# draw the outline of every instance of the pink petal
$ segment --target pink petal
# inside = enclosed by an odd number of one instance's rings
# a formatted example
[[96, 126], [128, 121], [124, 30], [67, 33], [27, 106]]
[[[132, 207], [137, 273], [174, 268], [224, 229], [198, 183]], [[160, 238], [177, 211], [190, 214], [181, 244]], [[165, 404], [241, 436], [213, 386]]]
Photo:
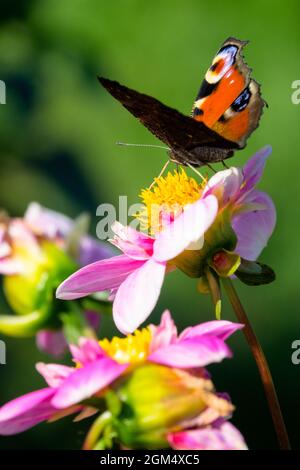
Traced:
[[219, 362], [228, 357], [233, 356], [229, 348], [224, 341], [216, 337], [207, 335], [203, 335], [203, 336], [186, 339], [163, 347], [151, 353], [148, 357], [148, 361], [170, 366], [168, 367], [186, 368], [203, 367], [211, 363]]
[[52, 239], [58, 236], [66, 236], [71, 230], [73, 226], [73, 221], [68, 217], [58, 212], [49, 209], [42, 206], [36, 202], [31, 202], [25, 212], [24, 219], [28, 226], [38, 235], [43, 235], [51, 239]]
[[128, 275], [138, 268], [143, 265], [144, 261], [133, 260], [125, 255], [120, 255], [93, 263], [82, 268], [65, 280], [58, 288], [56, 292], [57, 299], [70, 300], [88, 295], [92, 293], [113, 289], [119, 287], [120, 285]]
[[[0, 224], [0, 259], [8, 256], [11, 254], [12, 250], [10, 243], [7, 241], [5, 236], [6, 234], [6, 229], [2, 228]], [[1, 221], [0, 223], [1, 225]]]
[[93, 339], [89, 339], [83, 337], [79, 339], [79, 346], [70, 344], [70, 350], [74, 361], [82, 365], [86, 365], [104, 357], [105, 353], [104, 352], [97, 341]]
[[113, 240], [109, 240], [116, 246], [125, 254], [129, 257], [138, 260], [147, 260], [151, 255], [152, 257], [154, 239], [143, 233], [136, 230], [129, 226], [124, 226], [120, 223], [116, 221], [111, 227], [116, 235]]
[[0, 408], [0, 435], [10, 435], [22, 432], [45, 420], [49, 419], [54, 412], [55, 414], [56, 408], [51, 404], [51, 400], [56, 390], [52, 388], [46, 388], [26, 394], [9, 402]]
[[208, 182], [203, 192], [203, 196], [207, 197], [210, 194], [214, 194], [220, 199], [220, 203], [223, 207], [230, 201], [235, 199], [239, 193], [239, 191], [243, 181], [243, 174], [241, 169], [234, 167], [232, 167], [226, 170], [220, 171], [213, 175]]
[[40, 350], [56, 357], [63, 355], [67, 348], [67, 343], [64, 336], [62, 330], [42, 330], [37, 333], [36, 340], [37, 345]]
[[150, 347], [150, 351], [152, 352], [162, 347], [174, 342], [177, 338], [177, 329], [169, 311], [167, 309], [162, 315], [160, 324], [157, 326], [151, 325], [152, 331], [152, 338]]
[[0, 260], [0, 274], [8, 275], [22, 273], [26, 268], [24, 265], [24, 261], [20, 253], [22, 254], [24, 250], [33, 258], [42, 259], [42, 253], [39, 245], [35, 237], [25, 224], [22, 219], [12, 219], [9, 223], [8, 227], [4, 229], [1, 226], [0, 241], [0, 247], [2, 252]]
[[55, 388], [59, 387], [63, 382], [70, 374], [74, 372], [74, 368], [58, 364], [47, 364], [40, 362], [36, 364], [37, 371], [41, 374], [47, 383], [50, 387]]
[[89, 311], [85, 311], [84, 315], [87, 322], [94, 330], [98, 330], [99, 326], [100, 326], [101, 316], [98, 312], [91, 310], [87, 310]]
[[81, 266], [85, 266], [97, 261], [113, 257], [116, 254], [114, 249], [108, 243], [99, 241], [88, 235], [86, 235], [81, 238], [79, 245], [79, 257], [78, 261]]
[[0, 259], [0, 274], [5, 275], [10, 275], [17, 274], [22, 272], [23, 266], [21, 262], [16, 259], [8, 257], [9, 258]]
[[172, 222], [159, 233], [154, 243], [154, 258], [159, 261], [167, 261], [174, 258], [190, 246], [190, 244], [195, 243], [201, 239], [206, 231], [213, 222], [217, 214], [218, 208], [218, 202], [215, 196], [211, 195], [199, 200], [192, 204], [186, 207], [184, 211]]
[[91, 397], [106, 387], [122, 374], [128, 366], [125, 364], [119, 364], [109, 357], [104, 357], [75, 370], [65, 381], [60, 387], [52, 400], [53, 407], [61, 408], [65, 408], [81, 402], [81, 401]]
[[9, 236], [17, 246], [23, 246], [29, 249], [33, 255], [39, 256], [41, 253], [40, 247], [36, 238], [28, 228], [22, 219], [13, 219], [9, 225]]
[[[75, 226], [74, 220], [58, 212], [46, 208], [35, 202], [32, 202], [27, 209], [24, 218], [27, 224], [35, 234], [44, 236], [50, 239], [54, 239], [58, 237], [66, 239]], [[81, 266], [84, 266], [91, 263], [105, 258], [112, 257], [114, 253], [111, 247], [107, 244], [93, 238], [87, 235], [81, 237], [80, 243], [79, 262]]]
[[271, 198], [265, 193], [255, 190], [253, 190], [242, 202], [246, 204], [257, 204], [265, 206], [265, 209], [248, 211], [241, 213], [235, 216], [232, 221], [232, 227], [237, 236], [238, 240], [237, 246], [235, 250], [241, 257], [252, 261], [256, 260], [266, 245], [274, 229], [276, 222], [276, 212], [274, 204]]
[[118, 329], [125, 334], [133, 332], [150, 315], [156, 304], [159, 297], [165, 274], [166, 268], [165, 264], [156, 262], [151, 258], [141, 267], [130, 275], [121, 285], [117, 291], [113, 305], [113, 318]]
[[272, 146], [265, 146], [260, 150], [251, 158], [248, 160], [243, 169], [244, 181], [243, 187], [240, 193], [244, 194], [251, 190], [260, 180], [262, 176], [266, 162], [266, 160], [272, 151]]
[[184, 330], [179, 337], [179, 341], [185, 339], [202, 336], [203, 335], [209, 335], [214, 336], [224, 341], [236, 331], [243, 328], [244, 325], [223, 320], [219, 320], [215, 321], [211, 321], [203, 323], [193, 327], [190, 327]]
[[168, 440], [172, 449], [183, 450], [246, 450], [248, 449], [243, 437], [239, 431], [229, 422], [223, 422], [218, 426], [206, 427], [206, 428], [173, 433], [168, 435]]

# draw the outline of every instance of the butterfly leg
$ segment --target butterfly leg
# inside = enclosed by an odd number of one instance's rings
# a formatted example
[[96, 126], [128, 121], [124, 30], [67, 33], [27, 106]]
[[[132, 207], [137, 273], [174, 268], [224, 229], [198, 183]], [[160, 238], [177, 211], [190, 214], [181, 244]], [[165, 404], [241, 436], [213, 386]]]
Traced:
[[222, 160], [222, 165], [227, 169], [229, 169], [228, 165]]
[[167, 161], [164, 165], [158, 176], [154, 178], [153, 182], [151, 184], [148, 189], [151, 189], [155, 183], [157, 179], [159, 179], [161, 177], [168, 166], [170, 162], [170, 160], [167, 160]]
[[186, 165], [192, 170], [205, 182], [208, 180], [198, 171], [198, 169], [197, 171], [195, 167], [187, 162]]
[[212, 170], [213, 173], [217, 173], [217, 172], [210, 164], [206, 163], [206, 167], [207, 165], [209, 169]]

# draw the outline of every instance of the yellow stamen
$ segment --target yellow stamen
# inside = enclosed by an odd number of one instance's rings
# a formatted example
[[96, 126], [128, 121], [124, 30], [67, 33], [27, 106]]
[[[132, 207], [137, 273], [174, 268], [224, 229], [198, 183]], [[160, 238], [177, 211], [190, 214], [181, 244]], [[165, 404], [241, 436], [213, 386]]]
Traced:
[[166, 215], [172, 219], [179, 215], [183, 207], [194, 202], [200, 198], [203, 188], [207, 182], [205, 179], [200, 185], [194, 178], [188, 176], [182, 168], [180, 171], [170, 172], [165, 176], [161, 176], [155, 179], [154, 184], [149, 188], [142, 190], [140, 196], [143, 202], [144, 206], [142, 210], [135, 215], [140, 222], [141, 228], [148, 231], [153, 235], [162, 229], [162, 215]]
[[141, 330], [137, 330], [132, 334], [128, 335], [124, 338], [115, 337], [111, 340], [106, 339], [99, 341], [100, 346], [104, 349], [109, 356], [121, 364], [127, 363], [134, 364], [144, 362], [149, 354], [149, 349], [152, 335], [150, 328], [145, 328]]

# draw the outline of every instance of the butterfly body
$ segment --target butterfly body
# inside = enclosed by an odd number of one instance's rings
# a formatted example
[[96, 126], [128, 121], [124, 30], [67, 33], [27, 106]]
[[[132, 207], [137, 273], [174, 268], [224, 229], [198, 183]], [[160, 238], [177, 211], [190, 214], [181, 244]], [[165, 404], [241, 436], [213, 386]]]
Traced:
[[180, 148], [168, 150], [168, 154], [171, 161], [185, 166], [190, 165], [195, 167], [199, 167], [208, 164], [213, 163], [220, 162], [232, 156], [234, 152], [233, 150], [227, 150], [215, 147], [209, 147], [199, 146], [187, 151], [186, 148], [183, 152]]
[[186, 116], [152, 97], [136, 91], [109, 79], [99, 77], [99, 81], [109, 92], [114, 97], [146, 127], [157, 137], [168, 146], [169, 159], [183, 165], [200, 166], [225, 160], [233, 155], [234, 151], [243, 148], [249, 135], [258, 125], [264, 102], [260, 95], [260, 86], [250, 76], [251, 71], [243, 59], [241, 52], [246, 42], [229, 37], [222, 45], [206, 74], [193, 107], [192, 116]]

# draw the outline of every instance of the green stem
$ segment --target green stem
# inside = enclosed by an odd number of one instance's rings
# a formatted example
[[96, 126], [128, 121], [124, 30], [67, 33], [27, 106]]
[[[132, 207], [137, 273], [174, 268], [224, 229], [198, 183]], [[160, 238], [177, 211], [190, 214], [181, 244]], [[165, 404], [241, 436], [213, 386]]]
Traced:
[[10, 336], [17, 337], [29, 337], [35, 335], [38, 330], [44, 327], [49, 318], [50, 314], [48, 308], [43, 308], [43, 309], [32, 312], [25, 315], [15, 316], [17, 315], [0, 315], [0, 333]]
[[215, 311], [216, 319], [219, 320], [221, 319], [221, 293], [220, 289], [219, 280], [216, 274], [212, 274], [214, 273], [208, 268], [206, 272], [206, 275], [207, 281], [209, 285], [212, 301], [215, 307]]
[[289, 439], [280, 406], [273, 380], [265, 355], [255, 334], [245, 311], [242, 305], [232, 282], [229, 278], [221, 278], [231, 304], [239, 322], [243, 323], [245, 326], [243, 331], [257, 365], [264, 389], [270, 412], [280, 448], [282, 450], [291, 450]]
[[[105, 412], [98, 416], [98, 417], [94, 422], [87, 435], [83, 445], [83, 450], [94, 450], [97, 445], [97, 443], [100, 439], [103, 432], [104, 432], [105, 428], [110, 422], [112, 418], [111, 414], [109, 411], [105, 411]], [[101, 450], [104, 450], [105, 448], [101, 442], [100, 447], [101, 445]]]

